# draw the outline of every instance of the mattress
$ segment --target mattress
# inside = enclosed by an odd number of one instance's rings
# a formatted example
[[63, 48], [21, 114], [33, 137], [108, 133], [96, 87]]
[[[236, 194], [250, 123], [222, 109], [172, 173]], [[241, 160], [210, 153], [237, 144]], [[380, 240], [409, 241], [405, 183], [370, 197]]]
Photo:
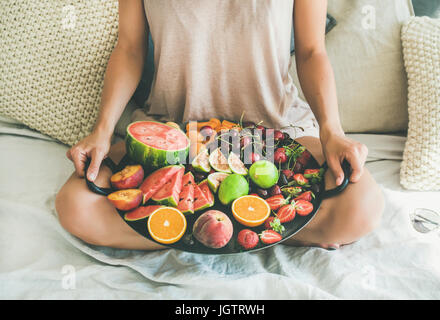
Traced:
[[366, 143], [370, 150], [367, 166], [381, 186], [386, 197], [386, 206], [381, 225], [373, 232], [355, 243], [332, 252], [317, 248], [296, 248], [278, 245], [259, 252], [227, 256], [201, 255], [182, 252], [173, 249], [155, 252], [111, 249], [89, 245], [70, 235], [59, 225], [54, 207], [56, 193], [74, 169], [72, 164], [65, 156], [68, 147], [21, 125], [0, 120], [0, 299], [7, 299], [391, 299], [440, 299], [440, 241], [438, 233], [420, 234], [412, 226], [409, 215], [418, 207], [440, 211], [439, 192], [411, 192], [400, 188], [399, 171], [405, 141], [405, 137], [386, 135], [351, 135], [351, 137]]

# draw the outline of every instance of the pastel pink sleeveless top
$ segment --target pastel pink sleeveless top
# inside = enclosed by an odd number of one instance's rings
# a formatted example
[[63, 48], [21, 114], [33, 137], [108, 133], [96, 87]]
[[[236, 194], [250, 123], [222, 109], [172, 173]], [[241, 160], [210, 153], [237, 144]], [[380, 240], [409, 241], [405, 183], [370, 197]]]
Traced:
[[298, 92], [288, 72], [291, 63], [290, 48], [292, 20], [294, 0], [144, 0], [145, 10], [155, 48], [154, 59], [156, 70], [150, 95], [147, 101], [147, 115], [160, 115], [172, 121], [183, 122], [190, 120], [205, 120], [213, 117], [238, 120], [243, 112], [245, 120], [256, 122], [264, 121], [263, 125], [278, 128], [292, 124], [296, 124], [312, 130], [308, 135], [316, 135], [316, 123], [308, 105], [298, 98]]

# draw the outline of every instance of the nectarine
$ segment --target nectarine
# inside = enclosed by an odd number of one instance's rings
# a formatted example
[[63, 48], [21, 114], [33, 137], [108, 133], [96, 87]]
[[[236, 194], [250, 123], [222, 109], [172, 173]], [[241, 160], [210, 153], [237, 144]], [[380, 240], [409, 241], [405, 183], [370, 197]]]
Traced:
[[231, 221], [227, 215], [220, 211], [216, 210], [209, 210], [204, 213], [198, 218], [194, 224], [193, 229], [193, 234], [196, 239], [204, 245], [208, 247], [216, 249], [224, 247], [230, 240], [233, 234], [233, 226]]
[[144, 171], [141, 165], [129, 165], [119, 172], [116, 173], [111, 176], [110, 180], [113, 187], [119, 190], [136, 188], [142, 183], [144, 176]]
[[131, 210], [139, 206], [142, 201], [142, 191], [139, 189], [127, 189], [123, 190], [119, 190], [108, 195], [107, 197], [110, 202], [118, 209], [124, 211]]

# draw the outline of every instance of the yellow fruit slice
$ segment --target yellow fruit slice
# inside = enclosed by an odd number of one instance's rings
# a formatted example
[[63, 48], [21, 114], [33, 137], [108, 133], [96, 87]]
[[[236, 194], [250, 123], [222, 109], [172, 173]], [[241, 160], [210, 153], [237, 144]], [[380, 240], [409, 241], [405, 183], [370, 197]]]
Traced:
[[258, 226], [264, 223], [269, 216], [271, 211], [269, 206], [267, 202], [263, 199], [259, 197], [250, 195], [246, 195], [236, 199], [232, 204], [232, 207], [231, 207], [234, 218], [240, 223], [246, 226], [253, 227]]
[[156, 210], [152, 213], [148, 219], [147, 225], [150, 236], [155, 240], [160, 243], [165, 244], [171, 244], [177, 242], [184, 235], [187, 226], [187, 222], [185, 217], [178, 209], [171, 207], [163, 207]]

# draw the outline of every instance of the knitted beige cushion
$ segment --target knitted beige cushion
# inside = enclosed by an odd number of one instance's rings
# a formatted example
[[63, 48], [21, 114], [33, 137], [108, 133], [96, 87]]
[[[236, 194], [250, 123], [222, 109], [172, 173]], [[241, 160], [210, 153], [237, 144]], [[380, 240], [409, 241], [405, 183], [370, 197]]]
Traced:
[[408, 96], [409, 122], [408, 136], [404, 152], [404, 157], [400, 173], [401, 183], [405, 188], [417, 190], [440, 190], [440, 19], [433, 19], [426, 17], [416, 17], [409, 20], [402, 28], [402, 37], [405, 65], [408, 76], [409, 91]]
[[58, 139], [64, 143], [72, 145], [91, 132], [97, 117], [106, 66], [117, 39], [118, 23], [118, 0], [78, 0], [74, 1], [60, 0], [55, 1], [39, 0], [2, 0], [0, 7], [0, 114], [18, 120], [32, 128]]

